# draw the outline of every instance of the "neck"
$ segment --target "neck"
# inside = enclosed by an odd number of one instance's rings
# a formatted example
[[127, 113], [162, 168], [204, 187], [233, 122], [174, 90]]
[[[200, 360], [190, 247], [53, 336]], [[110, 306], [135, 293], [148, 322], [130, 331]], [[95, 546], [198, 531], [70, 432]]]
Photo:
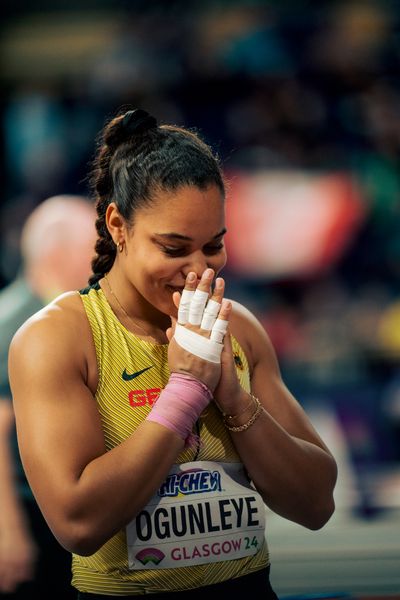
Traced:
[[[133, 288], [129, 302], [126, 292], [125, 295], [119, 292], [122, 288], [110, 274], [107, 274], [101, 282], [101, 286], [111, 307], [119, 320], [133, 333], [142, 337], [150, 339], [159, 343], [164, 343], [168, 342], [165, 332], [171, 323], [169, 317], [156, 309], [151, 305]], [[135, 298], [131, 298], [134, 294]]]

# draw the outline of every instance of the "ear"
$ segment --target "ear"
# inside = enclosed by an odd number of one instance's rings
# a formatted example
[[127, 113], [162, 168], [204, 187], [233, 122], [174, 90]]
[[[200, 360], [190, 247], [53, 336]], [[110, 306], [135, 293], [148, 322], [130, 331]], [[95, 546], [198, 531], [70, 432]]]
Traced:
[[115, 202], [111, 202], [107, 207], [105, 216], [105, 220], [107, 228], [115, 244], [123, 242], [125, 240], [126, 228], [125, 221], [119, 211], [117, 206]]

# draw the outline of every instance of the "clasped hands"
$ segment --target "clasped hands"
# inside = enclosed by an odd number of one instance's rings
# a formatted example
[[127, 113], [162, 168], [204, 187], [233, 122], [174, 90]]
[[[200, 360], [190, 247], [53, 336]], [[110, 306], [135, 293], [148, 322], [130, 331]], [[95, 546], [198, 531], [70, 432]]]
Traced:
[[223, 298], [225, 286], [224, 279], [216, 278], [214, 289], [212, 289], [214, 274], [213, 269], [206, 269], [197, 286], [197, 278], [195, 273], [189, 273], [186, 279], [185, 287], [182, 294], [176, 291], [173, 295], [174, 304], [178, 310], [178, 318], [171, 317], [172, 327], [167, 333], [170, 341], [169, 354], [169, 363], [171, 371], [186, 373], [190, 374], [204, 382], [213, 391], [218, 383], [221, 373], [221, 355], [225, 333], [227, 329], [232, 307], [231, 303]]

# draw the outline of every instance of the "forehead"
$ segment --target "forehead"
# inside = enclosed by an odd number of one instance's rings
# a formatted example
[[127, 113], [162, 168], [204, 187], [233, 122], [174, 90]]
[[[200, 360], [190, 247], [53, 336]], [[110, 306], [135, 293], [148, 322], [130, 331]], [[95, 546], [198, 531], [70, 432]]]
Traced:
[[208, 231], [214, 235], [225, 227], [225, 205], [223, 196], [217, 186], [210, 187], [204, 190], [194, 187], [185, 186], [174, 192], [161, 192], [149, 206], [141, 209], [135, 214], [135, 226], [149, 226], [154, 230], [161, 232], [174, 231], [183, 235], [194, 236], [197, 230]]

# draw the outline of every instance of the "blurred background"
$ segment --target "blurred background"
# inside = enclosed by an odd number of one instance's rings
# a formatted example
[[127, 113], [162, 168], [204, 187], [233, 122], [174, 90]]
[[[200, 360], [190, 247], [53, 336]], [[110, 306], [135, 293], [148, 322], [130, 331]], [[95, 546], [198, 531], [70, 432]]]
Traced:
[[108, 117], [121, 107], [142, 107], [164, 121], [195, 128], [219, 154], [230, 185], [227, 206], [229, 263], [225, 273], [229, 296], [246, 304], [260, 318], [274, 344], [285, 381], [310, 416], [339, 461], [336, 514], [322, 531], [311, 533], [269, 514], [269, 541], [273, 560], [272, 581], [282, 599], [301, 593], [343, 597], [361, 594], [400, 594], [400, 169], [400, 3], [395, 0], [363, 1], [248, 1], [55, 0], [30, 2], [3, 0], [0, 29], [1, 133], [0, 260], [0, 288], [13, 280], [20, 266], [19, 241], [21, 226], [31, 210], [52, 194], [87, 194], [87, 177], [94, 154], [96, 136]]

